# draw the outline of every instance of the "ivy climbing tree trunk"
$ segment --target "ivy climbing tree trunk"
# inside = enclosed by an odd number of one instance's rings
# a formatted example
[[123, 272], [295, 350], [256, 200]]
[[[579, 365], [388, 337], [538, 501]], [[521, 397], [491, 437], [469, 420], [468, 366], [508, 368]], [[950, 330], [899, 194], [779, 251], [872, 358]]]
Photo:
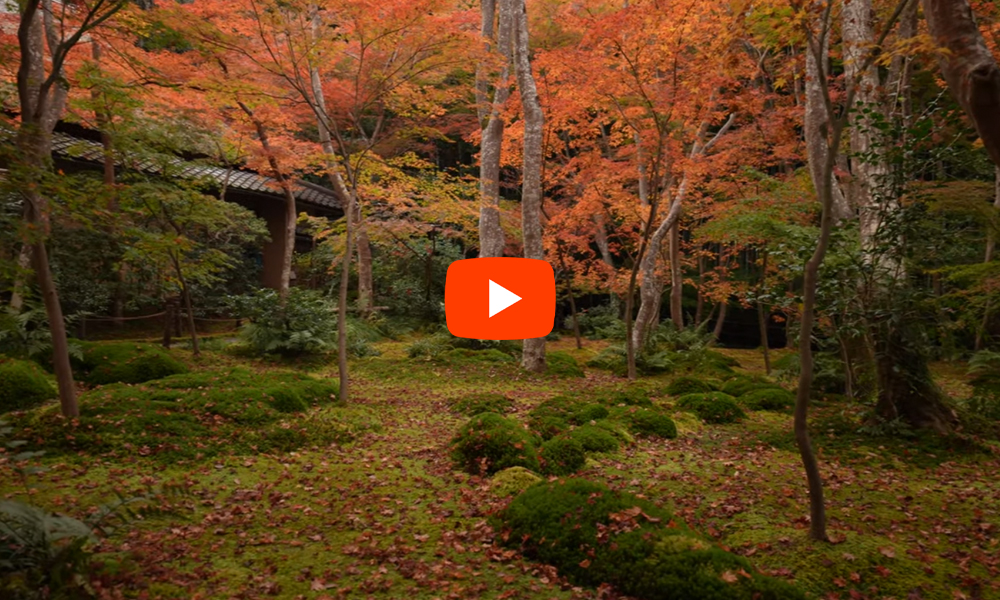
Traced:
[[[524, 116], [524, 128], [522, 181], [522, 232], [525, 258], [544, 260], [542, 212], [543, 192], [542, 172], [543, 162], [543, 135], [544, 117], [533, 74], [529, 51], [529, 37], [527, 11], [524, 0], [516, 0], [514, 37], [516, 42], [514, 48], [515, 68]], [[531, 372], [542, 372], [546, 369], [545, 338], [524, 339], [523, 345], [522, 366]]]
[[501, 226], [499, 199], [500, 162], [504, 127], [502, 112], [511, 91], [507, 82], [510, 74], [514, 20], [514, 0], [481, 0], [481, 34], [487, 51], [499, 53], [503, 63], [499, 73], [493, 80], [493, 98], [489, 99], [490, 77], [489, 64], [477, 65], [476, 93], [479, 119], [482, 128], [480, 158], [480, 216], [479, 221], [480, 257], [502, 257], [505, 244], [504, 234]]

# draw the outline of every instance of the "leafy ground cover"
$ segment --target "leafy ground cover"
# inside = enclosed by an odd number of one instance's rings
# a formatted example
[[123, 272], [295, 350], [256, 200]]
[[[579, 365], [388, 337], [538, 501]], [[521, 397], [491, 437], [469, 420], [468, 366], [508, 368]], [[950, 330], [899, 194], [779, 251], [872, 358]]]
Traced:
[[[677, 397], [666, 394], [672, 375], [645, 378], [627, 391], [622, 380], [605, 371], [586, 369], [584, 378], [525, 374], [508, 361], [411, 359], [403, 342], [383, 342], [380, 356], [354, 360], [353, 404], [346, 407], [318, 403], [300, 411], [278, 413], [267, 427], [307, 428], [309, 420], [336, 408], [353, 435], [288, 451], [278, 448], [241, 449], [245, 428], [229, 428], [224, 417], [199, 420], [206, 436], [230, 435], [232, 448], [205, 456], [187, 455], [183, 464], [117, 448], [76, 446], [68, 452], [35, 428], [29, 449], [49, 452], [38, 460], [50, 469], [21, 483], [9, 458], [0, 458], [0, 494], [79, 517], [117, 492], [128, 494], [167, 484], [187, 490], [169, 514], [147, 517], [100, 541], [101, 558], [112, 570], [93, 584], [107, 597], [192, 598], [613, 598], [614, 593], [569, 583], [552, 566], [528, 560], [504, 543], [492, 517], [510, 503], [511, 485], [456, 470], [449, 442], [470, 418], [454, 409], [458, 400], [488, 390], [510, 400], [505, 417], [527, 425], [531, 410], [561, 394], [608, 405], [611, 411], [639, 410], [630, 404], [648, 391], [652, 406], [674, 418], [678, 437], [615, 435], [619, 448], [590, 454], [576, 475], [645, 500], [677, 518], [710, 542], [746, 559], [762, 574], [792, 583], [812, 598], [1000, 598], [1000, 483], [995, 476], [1000, 463], [989, 442], [966, 439], [942, 440], [874, 428], [859, 431], [858, 418], [865, 407], [833, 398], [818, 402], [813, 412], [812, 426], [827, 487], [832, 544], [807, 541], [807, 495], [787, 410], [748, 410], [742, 423], [714, 425], [673, 407]], [[208, 352], [184, 378], [239, 365], [261, 379], [270, 371], [288, 372], [295, 364], [275, 365]], [[566, 339], [551, 345], [584, 363], [600, 349], [595, 341], [579, 352]], [[726, 351], [751, 375], [761, 375], [759, 361], [753, 352]], [[938, 370], [949, 393], [965, 394], [966, 384], [951, 367]], [[322, 380], [333, 376], [337, 368], [307, 363], [299, 371]], [[49, 410], [45, 407], [11, 418], [16, 428]]]

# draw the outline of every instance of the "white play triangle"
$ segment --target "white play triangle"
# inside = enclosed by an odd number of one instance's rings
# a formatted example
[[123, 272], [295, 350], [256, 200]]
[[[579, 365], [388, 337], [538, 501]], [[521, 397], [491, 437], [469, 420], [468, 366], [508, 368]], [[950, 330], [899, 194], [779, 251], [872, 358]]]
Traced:
[[522, 298], [489, 279], [489, 316], [490, 318], [523, 299]]

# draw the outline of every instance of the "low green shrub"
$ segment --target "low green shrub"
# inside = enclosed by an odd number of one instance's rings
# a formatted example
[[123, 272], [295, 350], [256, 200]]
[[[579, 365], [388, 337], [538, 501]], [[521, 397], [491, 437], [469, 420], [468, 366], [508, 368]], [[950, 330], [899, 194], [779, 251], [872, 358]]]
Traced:
[[683, 598], [687, 600], [761, 599], [776, 600], [797, 600], [805, 597], [790, 585], [758, 575], [746, 559], [728, 553], [687, 528], [667, 511], [630, 494], [613, 491], [602, 485], [582, 479], [576, 478], [534, 485], [515, 498], [499, 516], [507, 544], [518, 546], [528, 556], [554, 566], [573, 583], [592, 586], [611, 584], [624, 594], [642, 599]]
[[677, 437], [676, 424], [669, 416], [657, 410], [639, 407], [627, 410], [624, 414], [624, 418], [631, 433], [638, 436], [658, 437], [668, 439], [673, 439]]
[[779, 388], [765, 388], [750, 391], [739, 397], [738, 402], [743, 406], [751, 410], [782, 411], [790, 408], [795, 405], [795, 395], [791, 392], [787, 390]]
[[619, 447], [619, 440], [616, 436], [606, 429], [596, 425], [583, 425], [564, 434], [564, 436], [578, 441], [586, 452], [615, 452]]
[[569, 420], [572, 424], [581, 425], [603, 419], [609, 416], [609, 410], [604, 404], [592, 403], [583, 406], [571, 413]]
[[701, 379], [689, 376], [682, 376], [672, 381], [665, 390], [666, 394], [673, 396], [680, 396], [692, 393], [705, 393], [715, 391], [714, 387]]
[[474, 394], [461, 397], [452, 401], [451, 406], [452, 411], [469, 416], [473, 416], [480, 413], [489, 412], [504, 414], [510, 412], [514, 405], [513, 401], [502, 394], [493, 392], [485, 392]]
[[573, 356], [566, 352], [557, 351], [547, 353], [546, 358], [546, 373], [552, 375], [563, 377], [584, 377], [585, 375], [583, 370]]
[[585, 450], [581, 442], [571, 437], [559, 436], [544, 442], [541, 446], [540, 452], [541, 466], [544, 473], [550, 475], [567, 475], [575, 472], [582, 468], [586, 461]]
[[34, 363], [29, 361], [0, 358], [0, 414], [11, 411], [30, 409], [58, 396], [56, 390], [40, 367]]
[[457, 467], [474, 474], [483, 473], [491, 474], [517, 465], [536, 471], [539, 467], [535, 442], [535, 438], [519, 424], [496, 413], [483, 413], [474, 417], [460, 429], [451, 441], [451, 456]]
[[747, 416], [737, 403], [735, 398], [723, 392], [712, 392], [701, 394], [690, 394], [680, 397], [675, 404], [676, 409], [694, 413], [706, 423], [715, 424], [733, 423], [743, 419]]
[[79, 370], [81, 380], [92, 385], [102, 385], [114, 383], [141, 383], [187, 372], [188, 368], [161, 347], [153, 344], [141, 344], [125, 342], [109, 343], [86, 343], [82, 343], [83, 355]]
[[427, 359], [435, 359], [440, 357], [444, 354], [456, 349], [474, 351], [494, 350], [509, 357], [512, 362], [521, 351], [520, 342], [510, 340], [497, 341], [493, 340], [480, 340], [454, 337], [447, 330], [443, 330], [417, 340], [407, 347], [408, 356], [412, 359], [422, 358]]

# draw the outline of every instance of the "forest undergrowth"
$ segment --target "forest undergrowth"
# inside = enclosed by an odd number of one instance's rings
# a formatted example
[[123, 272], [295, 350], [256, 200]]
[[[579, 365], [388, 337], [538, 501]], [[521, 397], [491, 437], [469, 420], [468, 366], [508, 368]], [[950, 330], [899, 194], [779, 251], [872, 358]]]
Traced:
[[[468, 417], [450, 412], [454, 401], [488, 389], [514, 400], [510, 417], [522, 421], [537, 404], [560, 393], [583, 397], [625, 387], [622, 379], [589, 368], [583, 378], [527, 374], [511, 363], [460, 364], [408, 358], [403, 341], [377, 343], [381, 356], [354, 361], [353, 404], [336, 415], [353, 439], [284, 452], [274, 449], [163, 461], [138, 441], [132, 451], [75, 449], [50, 451], [37, 460], [49, 470], [21, 479], [10, 461], [0, 460], [0, 495], [78, 517], [117, 494], [128, 495], [168, 485], [186, 490], [163, 514], [143, 518], [99, 541], [97, 559], [105, 573], [90, 584], [104, 598], [614, 598], [614, 591], [573, 587], [553, 567], [528, 561], [502, 542], [490, 518], [509, 501], [492, 491], [490, 479], [457, 472], [449, 454], [450, 440]], [[808, 499], [788, 412], [750, 412], [741, 424], [707, 425], [687, 413], [673, 412], [679, 434], [676, 439], [636, 438], [616, 452], [591, 455], [578, 475], [665, 507], [695, 530], [749, 560], [760, 572], [792, 582], [811, 596], [826, 598], [1000, 598], [1000, 482], [996, 477], [1000, 459], [989, 442], [949, 442], [896, 432], [858, 430], [863, 405], [832, 397], [815, 403], [811, 424], [826, 484], [831, 544], [808, 541]], [[275, 370], [275, 365], [207, 351], [199, 361], [182, 354], [195, 372], [239, 365], [254, 371]], [[673, 376], [643, 377], [635, 385], [649, 392], [655, 404], [672, 411], [674, 399], [662, 392]], [[957, 395], [966, 392], [960, 372], [945, 364], [934, 369], [946, 391]], [[753, 351], [721, 350], [753, 374], [763, 371], [759, 355]], [[577, 351], [569, 339], [551, 345], [584, 361], [598, 352], [599, 341]], [[324, 408], [312, 407], [269, 426], [291, 428]], [[302, 368], [319, 377], [334, 376], [337, 366], [311, 364]], [[47, 450], [45, 439], [28, 439], [31, 450]], [[31, 414], [13, 418], [16, 430]]]

